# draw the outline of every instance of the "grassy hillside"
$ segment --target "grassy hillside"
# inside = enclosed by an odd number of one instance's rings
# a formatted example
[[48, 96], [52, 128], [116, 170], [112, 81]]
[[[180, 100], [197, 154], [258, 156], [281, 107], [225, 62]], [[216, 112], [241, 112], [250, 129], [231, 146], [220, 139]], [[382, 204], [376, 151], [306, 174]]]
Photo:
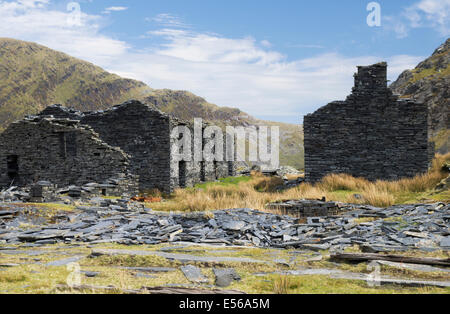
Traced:
[[93, 64], [76, 59], [64, 54], [36, 44], [9, 39], [1, 39], [0, 40], [0, 128], [4, 128], [10, 123], [28, 114], [35, 114], [49, 104], [60, 103], [85, 111], [106, 108], [110, 105], [127, 99], [144, 95], [149, 89], [145, 84], [137, 81], [122, 78], [116, 75], [108, 73]]
[[299, 168], [303, 168], [303, 140], [300, 126], [258, 120], [235, 108], [220, 107], [209, 103], [204, 99], [186, 91], [156, 90], [139, 81], [122, 78], [90, 63], [83, 61], [34, 43], [4, 38], [0, 38], [0, 132], [13, 122], [22, 118], [26, 115], [37, 113], [48, 105], [57, 103], [83, 111], [90, 111], [104, 109], [130, 99], [136, 99], [141, 100], [179, 118], [192, 121], [193, 117], [201, 117], [206, 121], [220, 126], [229, 125], [237, 126], [268, 125], [276, 124], [280, 126], [281, 136], [281, 154], [280, 159], [283, 165], [289, 165]]

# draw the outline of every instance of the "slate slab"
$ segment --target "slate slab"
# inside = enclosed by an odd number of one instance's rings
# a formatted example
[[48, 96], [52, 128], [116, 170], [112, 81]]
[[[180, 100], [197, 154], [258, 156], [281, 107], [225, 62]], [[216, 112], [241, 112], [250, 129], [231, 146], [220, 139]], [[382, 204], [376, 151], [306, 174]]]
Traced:
[[429, 272], [442, 272], [449, 273], [450, 269], [435, 267], [427, 265], [414, 264], [400, 263], [387, 261], [383, 261], [377, 260], [378, 261], [373, 261], [379, 264], [402, 269], [407, 269], [416, 271]]
[[4, 264], [0, 264], [0, 268], [9, 268], [16, 267], [20, 266], [20, 264], [8, 263], [2, 263]]
[[149, 275], [145, 273], [141, 273], [139, 272], [134, 275], [134, 276], [138, 278], [154, 279], [158, 277], [150, 275]]
[[121, 267], [119, 268], [133, 271], [137, 271], [143, 273], [165, 273], [174, 271], [178, 270], [176, 268], [164, 267]]
[[200, 284], [201, 283], [206, 283], [208, 282], [208, 278], [203, 275], [200, 268], [197, 267], [192, 265], [181, 266], [181, 270], [187, 279], [191, 282]]
[[73, 257], [67, 258], [65, 259], [53, 261], [46, 264], [45, 266], [57, 266], [55, 267], [65, 266], [71, 263], [75, 263], [86, 257], [87, 256], [75, 256]]
[[224, 228], [222, 229], [234, 231], [239, 231], [243, 229], [246, 225], [247, 224], [243, 221], [232, 221], [228, 222], [225, 222], [222, 227]]
[[100, 273], [101, 272], [85, 271], [81, 271], [81, 273], [83, 273], [86, 277], [91, 278], [97, 277]]
[[449, 237], [445, 237], [441, 239], [440, 244], [441, 248], [442, 247], [450, 248], [450, 235]]
[[406, 279], [388, 278], [382, 277], [374, 279], [371, 278], [367, 275], [363, 274], [357, 275], [338, 274], [330, 276], [335, 279], [356, 280], [360, 280], [365, 281], [369, 284], [374, 285], [397, 285], [409, 287], [427, 287], [425, 286], [434, 287], [446, 288], [450, 287], [450, 282], [446, 281], [434, 281], [414, 280]]
[[215, 276], [215, 285], [219, 287], [223, 287], [224, 288], [229, 286], [234, 281], [239, 281], [242, 279], [241, 278], [234, 269], [230, 268], [226, 269], [221, 269], [215, 268], [214, 267], [213, 272]]

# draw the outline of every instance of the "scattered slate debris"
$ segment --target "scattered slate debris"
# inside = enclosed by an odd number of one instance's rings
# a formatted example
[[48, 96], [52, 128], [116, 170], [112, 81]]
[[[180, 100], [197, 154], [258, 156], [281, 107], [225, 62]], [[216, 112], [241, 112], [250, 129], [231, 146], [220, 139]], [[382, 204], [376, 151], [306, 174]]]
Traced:
[[179, 295], [177, 294], [194, 295], [212, 295], [217, 294], [221, 295], [246, 294], [243, 292], [234, 290], [206, 289], [195, 288], [173, 287], [144, 287], [139, 290], [127, 289], [122, 289], [111, 286], [80, 285], [75, 285], [71, 286], [65, 285], [56, 285], [55, 290], [69, 291], [73, 290], [82, 291], [92, 291], [103, 292], [107, 291], [112, 293], [133, 294], [172, 294]]
[[23, 190], [22, 190], [15, 186], [12, 186], [7, 189], [3, 190], [0, 190], [0, 200], [4, 202], [9, 201], [11, 202], [29, 198], [29, 193]]
[[[341, 214], [323, 217], [308, 217], [306, 222], [301, 219], [248, 209], [219, 210], [212, 212], [213, 220], [202, 213], [177, 214], [158, 213], [145, 208], [143, 204], [134, 205], [126, 200], [106, 200], [98, 206], [78, 206], [79, 211], [73, 213], [67, 218], [52, 224], [35, 224], [36, 228], [23, 230], [15, 220], [21, 218], [21, 213], [15, 219], [4, 221], [0, 218], [0, 241], [9, 246], [19, 244], [38, 246], [54, 243], [63, 243], [67, 244], [81, 242], [89, 244], [115, 243], [128, 245], [172, 243], [178, 245], [189, 243], [200, 245], [235, 246], [269, 248], [291, 248], [309, 250], [339, 252], [357, 244], [366, 252], [372, 253], [417, 249], [426, 251], [441, 250], [449, 250], [450, 218], [450, 205], [441, 203], [401, 205], [384, 208], [362, 205], [347, 204], [343, 205], [345, 209]], [[360, 223], [355, 219], [373, 217], [373, 221]]]
[[450, 258], [444, 259], [432, 258], [414, 257], [399, 255], [387, 255], [368, 253], [339, 253], [331, 255], [331, 260], [340, 260], [354, 262], [379, 261], [387, 261], [401, 263], [406, 263], [426, 265], [434, 265], [450, 267]]

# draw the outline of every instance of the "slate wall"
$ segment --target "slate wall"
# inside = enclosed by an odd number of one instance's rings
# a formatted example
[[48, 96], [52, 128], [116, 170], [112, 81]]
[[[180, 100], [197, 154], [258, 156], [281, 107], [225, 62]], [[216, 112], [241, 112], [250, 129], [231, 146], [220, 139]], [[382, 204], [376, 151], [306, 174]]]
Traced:
[[119, 147], [130, 156], [131, 171], [135, 174], [139, 176], [139, 187], [141, 191], [145, 190], [158, 189], [163, 192], [170, 193], [173, 189], [173, 182], [171, 182], [170, 117], [163, 113], [137, 101], [130, 101], [107, 110], [93, 113], [86, 113], [80, 123], [89, 125], [100, 135], [101, 139], [110, 145]]
[[[183, 129], [187, 127], [190, 131], [190, 140], [191, 146], [190, 145], [191, 161], [178, 160], [175, 156], [171, 154], [170, 159], [170, 177], [172, 189], [179, 188], [193, 187], [196, 184], [202, 182], [200, 163], [194, 161], [194, 129], [192, 124], [180, 121], [172, 117], [170, 121], [171, 137], [170, 139], [171, 143], [171, 150], [173, 153], [175, 145], [179, 142], [184, 140]], [[175, 127], [180, 127], [180, 132], [176, 134], [171, 134]]]
[[43, 117], [48, 117], [53, 116], [54, 118], [67, 119], [75, 120], [79, 120], [83, 117], [83, 113], [77, 110], [65, 107], [59, 104], [55, 104], [49, 106], [39, 113], [38, 116]]
[[102, 182], [110, 178], [126, 174], [129, 166], [128, 157], [122, 150], [108, 145], [101, 141], [97, 134], [89, 127], [80, 125], [79, 121], [51, 119], [39, 119], [27, 119], [14, 123], [0, 135], [0, 186], [9, 186], [12, 182], [16, 185], [26, 185], [41, 181], [49, 181], [60, 186], [80, 185], [92, 182]]
[[387, 87], [387, 63], [381, 63], [370, 66], [364, 67], [358, 67], [358, 72], [355, 76], [355, 86], [350, 96], [344, 101], [333, 102], [304, 118], [305, 157], [305, 168], [306, 180], [310, 182], [316, 182], [328, 174], [333, 173], [345, 173], [358, 177], [364, 177], [370, 180], [384, 179], [393, 180], [405, 177], [409, 177], [428, 171], [433, 153], [428, 143], [428, 110], [426, 105], [405, 99], [399, 100]]
[[[191, 131], [191, 143], [194, 144], [194, 131], [193, 124], [179, 120], [138, 101], [133, 100], [104, 111], [84, 113], [58, 105], [49, 106], [38, 115], [42, 118], [58, 117], [78, 120], [84, 125], [89, 125], [98, 133], [102, 141], [113, 147], [118, 147], [130, 156], [130, 171], [139, 177], [139, 187], [141, 191], [157, 189], [165, 193], [170, 193], [177, 188], [191, 187], [198, 183], [212, 181], [235, 174], [235, 164], [221, 161], [215, 162], [197, 162], [193, 161], [179, 162], [172, 154], [173, 147], [179, 138], [171, 138], [171, 134], [174, 127], [179, 126], [188, 127]], [[192, 157], [193, 153], [194, 145], [192, 145]]]

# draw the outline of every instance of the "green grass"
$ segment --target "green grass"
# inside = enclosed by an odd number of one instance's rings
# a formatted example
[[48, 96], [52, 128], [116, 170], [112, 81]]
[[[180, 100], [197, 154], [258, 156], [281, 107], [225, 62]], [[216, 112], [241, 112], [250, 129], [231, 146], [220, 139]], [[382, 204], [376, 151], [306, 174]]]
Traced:
[[450, 201], [450, 190], [446, 190], [441, 192], [437, 193], [433, 191], [423, 192], [403, 192], [394, 194], [395, 198], [395, 204], [409, 204], [420, 203], [425, 201], [448, 202]]
[[435, 144], [435, 149], [438, 150], [442, 149], [445, 146], [449, 147], [450, 135], [450, 129], [442, 129], [444, 130], [440, 130], [432, 139], [432, 140]]
[[29, 206], [35, 208], [40, 208], [49, 210], [68, 211], [74, 211], [76, 207], [74, 205], [70, 205], [54, 203], [25, 203], [23, 204], [19, 204], [22, 206]]
[[111, 196], [102, 196], [101, 198], [105, 199], [106, 200], [117, 200], [122, 198], [123, 197]]
[[123, 79], [116, 75], [108, 73], [94, 65], [33, 43], [7, 39], [0, 39], [0, 48], [2, 71], [0, 75], [0, 101], [2, 105], [0, 109], [0, 125], [3, 127], [27, 114], [34, 114], [53, 103], [59, 103], [69, 105], [82, 110], [104, 109], [116, 103], [138, 96], [144, 91], [149, 89], [144, 83], [131, 80]]
[[[249, 293], [271, 294], [277, 292], [284, 291], [291, 294], [306, 293], [326, 294], [331, 293], [357, 294], [374, 293], [402, 294], [407, 293], [450, 293], [450, 289], [430, 288], [408, 288], [395, 286], [369, 287], [365, 281], [339, 280], [324, 276], [288, 276], [273, 274], [273, 272], [294, 269], [300, 266], [314, 268], [335, 268], [351, 272], [364, 273], [369, 273], [366, 263], [352, 264], [340, 264], [336, 266], [327, 259], [328, 252], [322, 252], [324, 259], [319, 262], [308, 263], [303, 261], [309, 256], [298, 256], [291, 266], [282, 266], [270, 262], [275, 258], [288, 259], [291, 255], [291, 250], [241, 249], [213, 248], [195, 247], [187, 247], [187, 251], [193, 250], [196, 255], [246, 257], [268, 261], [268, 264], [225, 263], [219, 264], [196, 264], [211, 283], [215, 282], [212, 267], [233, 267], [241, 277], [241, 281], [233, 283], [228, 289], [243, 291]], [[79, 262], [82, 271], [95, 271], [101, 273], [96, 277], [91, 279], [81, 275], [82, 284], [101, 286], [107, 286], [111, 285], [119, 289], [139, 289], [144, 286], [153, 287], [171, 284], [190, 284], [179, 269], [181, 263], [171, 261], [155, 256], [128, 256], [105, 256], [94, 258], [85, 258]], [[64, 293], [77, 291], [59, 291], [55, 289], [56, 285], [65, 284], [71, 271], [66, 267], [45, 267], [44, 264], [50, 261], [66, 258], [68, 254], [89, 254], [91, 249], [82, 245], [77, 248], [71, 248], [64, 245], [50, 245], [44, 249], [51, 252], [44, 255], [30, 256], [25, 254], [15, 255], [8, 255], [1, 261], [5, 263], [27, 263], [17, 267], [7, 268], [0, 272], [0, 293]], [[433, 274], [411, 271], [401, 271], [388, 267], [381, 267], [381, 275], [388, 276], [429, 280], [448, 280], [448, 274], [438, 273]], [[123, 269], [122, 266], [137, 267], [172, 267], [176, 269], [167, 273], [151, 274], [153, 278], [135, 277], [136, 271]], [[153, 251], [159, 249], [167, 245], [147, 246], [127, 246], [115, 244], [95, 245], [96, 249], [105, 248], [146, 250]], [[419, 253], [424, 256], [448, 257], [448, 253]], [[85, 291], [82, 293], [99, 293], [99, 291]], [[34, 264], [37, 258], [41, 264]], [[256, 276], [256, 273], [265, 273], [261, 276]], [[420, 254], [411, 252], [402, 254]]]
[[206, 189], [207, 187], [218, 186], [237, 186], [242, 182], [248, 182], [253, 179], [252, 178], [247, 176], [244, 176], [240, 177], [234, 177], [222, 178], [217, 181], [219, 182], [208, 182], [195, 185], [194, 189]]
[[437, 76], [438, 78], [448, 76], [450, 75], [450, 65], [449, 65], [444, 69], [440, 69], [440, 71], [439, 71], [434, 67], [427, 69], [415, 70], [411, 71], [413, 72], [413, 77], [411, 80], [412, 83], [414, 83], [430, 76]]

